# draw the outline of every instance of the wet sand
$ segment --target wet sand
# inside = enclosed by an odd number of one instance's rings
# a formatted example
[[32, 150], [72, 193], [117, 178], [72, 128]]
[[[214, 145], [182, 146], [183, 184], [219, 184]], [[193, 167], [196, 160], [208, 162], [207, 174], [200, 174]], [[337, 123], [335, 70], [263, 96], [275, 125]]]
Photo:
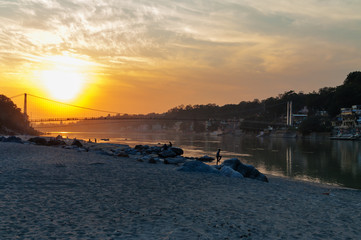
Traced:
[[361, 234], [361, 191], [308, 183], [269, 176], [269, 183], [248, 179], [236, 179], [210, 174], [177, 172], [176, 166], [141, 162], [131, 159], [100, 155], [94, 153], [51, 147], [6, 143], [0, 143], [0, 239], [358, 239]]

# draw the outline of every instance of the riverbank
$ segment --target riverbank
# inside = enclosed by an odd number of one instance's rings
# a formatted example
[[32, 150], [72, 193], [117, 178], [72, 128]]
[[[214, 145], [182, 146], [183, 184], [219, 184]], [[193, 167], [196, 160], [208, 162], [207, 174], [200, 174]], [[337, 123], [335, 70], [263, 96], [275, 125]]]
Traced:
[[357, 239], [361, 233], [361, 213], [355, 210], [360, 208], [361, 191], [326, 186], [268, 176], [269, 183], [248, 179], [236, 179], [210, 174], [178, 172], [176, 165], [151, 164], [133, 159], [102, 155], [91, 152], [81, 152], [74, 149], [7, 143], [0, 143], [0, 186], [1, 190], [0, 205], [0, 239], [29, 238], [44, 239], [235, 239]]

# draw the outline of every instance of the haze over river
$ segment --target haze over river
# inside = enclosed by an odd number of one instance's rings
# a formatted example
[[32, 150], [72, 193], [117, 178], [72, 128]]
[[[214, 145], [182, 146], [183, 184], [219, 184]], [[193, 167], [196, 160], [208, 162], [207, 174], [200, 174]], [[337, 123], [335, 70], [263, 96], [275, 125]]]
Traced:
[[[218, 136], [212, 136], [204, 134], [195, 134], [174, 132], [172, 133], [161, 133], [156, 131], [150, 132], [99, 131], [95, 131], [91, 128], [87, 129], [91, 131], [73, 132], [61, 132], [54, 129], [49, 129], [51, 137], [59, 134], [65, 137], [83, 139], [85, 140], [97, 138], [97, 142], [107, 142], [123, 144], [127, 144], [133, 147], [138, 144], [154, 145], [159, 143], [162, 144], [172, 142], [174, 146], [181, 147], [184, 151], [186, 156], [190, 156], [197, 157], [205, 155], [214, 157], [218, 148], [222, 149], [221, 153], [223, 156], [222, 160], [234, 157], [241, 159], [245, 163], [252, 164], [262, 172], [274, 175], [287, 177], [309, 181], [313, 181], [361, 189], [361, 141], [343, 141], [323, 139], [296, 139], [274, 138], [258, 138], [254, 137], [226, 135]], [[102, 138], [109, 139], [109, 141], [101, 141]]]

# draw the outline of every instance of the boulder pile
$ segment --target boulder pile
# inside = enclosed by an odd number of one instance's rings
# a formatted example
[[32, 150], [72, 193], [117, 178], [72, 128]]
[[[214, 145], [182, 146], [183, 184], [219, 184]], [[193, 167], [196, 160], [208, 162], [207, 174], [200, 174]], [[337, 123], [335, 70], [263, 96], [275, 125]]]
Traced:
[[116, 157], [123, 157], [135, 159], [140, 162], [147, 162], [153, 164], [161, 163], [166, 164], [171, 164], [181, 166], [176, 170], [187, 172], [194, 172], [218, 174], [224, 176], [241, 179], [244, 178], [249, 178], [259, 180], [265, 182], [269, 182], [266, 176], [258, 171], [254, 166], [242, 163], [239, 159], [235, 158], [226, 160], [220, 165], [208, 165], [203, 162], [212, 162], [214, 158], [206, 156], [195, 158], [182, 156], [184, 152], [183, 149], [169, 145], [157, 146], [137, 145], [133, 148], [127, 145], [114, 144], [108, 143], [91, 143], [75, 139], [64, 139], [60, 136], [55, 138], [33, 137], [25, 141], [18, 137], [13, 136], [7, 137], [0, 136], [0, 141], [5, 142], [11, 142], [27, 144], [31, 144], [47, 146], [60, 147], [68, 149], [75, 149], [81, 152], [94, 152], [98, 154]]
[[221, 165], [217, 166], [211, 166], [204, 163], [200, 161], [192, 161], [184, 163], [177, 171], [193, 172], [210, 173], [221, 174], [219, 175], [235, 178], [249, 178], [259, 180], [265, 182], [269, 182], [266, 176], [258, 171], [254, 166], [246, 164], [241, 163], [240, 159], [234, 158], [233, 159], [225, 160]]

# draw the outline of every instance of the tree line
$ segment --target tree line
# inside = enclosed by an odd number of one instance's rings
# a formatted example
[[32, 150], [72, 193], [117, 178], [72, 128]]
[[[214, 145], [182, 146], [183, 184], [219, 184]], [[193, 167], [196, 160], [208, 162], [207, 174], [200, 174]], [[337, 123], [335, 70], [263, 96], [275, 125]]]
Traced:
[[[296, 93], [294, 90], [288, 91], [275, 97], [271, 97], [263, 100], [243, 101], [237, 104], [228, 104], [221, 106], [215, 104], [197, 105], [180, 105], [160, 114], [154, 113], [143, 115], [131, 115], [113, 116], [117, 118], [133, 118], [135, 117], [149, 119], [149, 118], [169, 120], [188, 121], [192, 121], [195, 128], [203, 131], [204, 127], [199, 123], [200, 121], [211, 120], [214, 124], [208, 127], [216, 129], [219, 121], [232, 119], [237, 120], [242, 119], [242, 127], [246, 129], [261, 129], [273, 124], [277, 125], [284, 120], [286, 113], [286, 106], [287, 102], [292, 101], [293, 105], [293, 112], [297, 113], [306, 106], [308, 110], [308, 119], [301, 124], [300, 130], [304, 132], [311, 131], [320, 131], [329, 130], [330, 126], [329, 121], [340, 113], [340, 108], [361, 104], [361, 71], [355, 71], [348, 74], [342, 85], [335, 87], [325, 87], [313, 92], [307, 93], [300, 92]], [[26, 134], [36, 134], [36, 132], [30, 125], [28, 120], [11, 100], [4, 95], [0, 95], [0, 133], [5, 134], [13, 133]], [[320, 112], [327, 112], [328, 117], [320, 116]], [[173, 123], [165, 120], [164, 125], [172, 125]], [[187, 128], [186, 123], [184, 123], [184, 128]]]
[[313, 92], [307, 93], [300, 92], [296, 93], [294, 90], [288, 91], [275, 97], [268, 98], [261, 101], [257, 99], [250, 101], [243, 101], [238, 104], [228, 104], [223, 106], [219, 106], [215, 104], [199, 105], [181, 105], [171, 109], [162, 115], [168, 118], [187, 119], [209, 119], [213, 118], [218, 119], [241, 118], [246, 119], [255, 119], [267, 121], [277, 121], [286, 114], [286, 103], [291, 100], [293, 104], [293, 112], [297, 112], [306, 107], [309, 111], [310, 116], [316, 115], [321, 111], [326, 111], [331, 118], [335, 117], [340, 113], [340, 109], [344, 107], [350, 107], [353, 105], [361, 104], [361, 71], [356, 71], [348, 74], [342, 85], [335, 87], [325, 87]]
[[0, 95], [0, 134], [12, 135], [21, 134], [37, 135], [39, 133], [31, 127], [29, 122], [27, 118], [21, 111], [21, 109], [16, 106], [12, 101], [12, 100], [4, 95]]

